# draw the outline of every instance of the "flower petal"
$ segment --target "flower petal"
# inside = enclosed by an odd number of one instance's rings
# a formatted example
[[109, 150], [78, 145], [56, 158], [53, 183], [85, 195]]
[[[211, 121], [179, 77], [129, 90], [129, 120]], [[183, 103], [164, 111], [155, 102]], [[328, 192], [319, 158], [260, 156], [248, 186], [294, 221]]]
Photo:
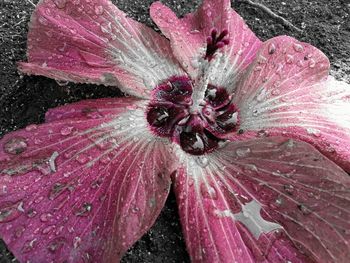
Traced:
[[206, 50], [207, 37], [211, 35], [212, 28], [216, 28], [219, 33], [227, 29], [229, 33], [229, 44], [223, 48], [223, 54], [219, 60], [218, 70], [212, 76], [212, 84], [233, 89], [234, 84], [241, 73], [251, 62], [254, 58], [261, 44], [261, 42], [247, 26], [243, 20], [232, 8], [229, 0], [204, 0], [197, 12], [186, 15], [184, 18], [179, 19], [170, 9], [158, 2], [153, 3], [151, 7], [151, 16], [166, 37], [170, 39], [172, 48], [175, 55], [189, 73], [194, 79], [201, 74], [201, 61], [205, 54]]
[[180, 158], [183, 164], [175, 178], [175, 191], [179, 206], [179, 211], [188, 249], [193, 262], [239, 262], [243, 263], [256, 262], [319, 262], [348, 262], [350, 250], [350, 190], [350, 178], [342, 169], [326, 158], [310, 145], [304, 142], [288, 140], [282, 137], [271, 137], [269, 138], [255, 139], [244, 142], [232, 142], [209, 155], [198, 157], [184, 155]]
[[267, 41], [250, 69], [246, 79], [239, 84], [239, 88], [234, 98], [234, 103], [239, 107], [241, 128], [246, 131], [254, 131], [255, 136], [264, 130], [266, 134], [274, 135], [281, 135], [306, 141], [317, 147], [321, 152], [350, 172], [350, 118], [348, 112], [350, 112], [350, 85], [339, 81], [335, 81], [332, 77], [328, 77], [329, 63], [327, 58], [322, 52], [308, 44], [300, 42], [290, 37], [282, 36]]
[[182, 70], [174, 58], [170, 46], [169, 41], [151, 29], [129, 18], [108, 0], [47, 0], [39, 3], [31, 19], [28, 40], [28, 63], [20, 63], [19, 67], [21, 71], [29, 74], [42, 75], [59, 80], [83, 83], [91, 83], [118, 86], [126, 92], [139, 97], [148, 97], [149, 91], [154, 88], [156, 84], [174, 75], [183, 74]]
[[[159, 214], [167, 197], [170, 185], [170, 178], [167, 168], [171, 159], [164, 143], [155, 139], [147, 129], [142, 109], [129, 110], [125, 107], [118, 107], [122, 99], [104, 99], [106, 107], [97, 112], [79, 111], [85, 102], [87, 110], [94, 105], [94, 101], [80, 102], [76, 111], [87, 115], [78, 117], [72, 115], [70, 119], [57, 118], [48, 123], [37, 126], [32, 125], [23, 130], [7, 134], [0, 142], [0, 235], [17, 258], [22, 262], [116, 262], [128, 248], [148, 230]], [[140, 102], [134, 100], [131, 105], [140, 107]], [[69, 105], [66, 110], [73, 109], [74, 105]], [[99, 100], [95, 105], [101, 106]]]

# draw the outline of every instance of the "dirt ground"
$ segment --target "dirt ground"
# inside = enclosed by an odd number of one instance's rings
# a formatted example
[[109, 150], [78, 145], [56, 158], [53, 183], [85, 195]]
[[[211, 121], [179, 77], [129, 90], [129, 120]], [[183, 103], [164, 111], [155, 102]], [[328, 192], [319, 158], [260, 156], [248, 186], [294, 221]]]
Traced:
[[[58, 85], [55, 81], [42, 77], [31, 77], [19, 75], [16, 69], [16, 62], [25, 60], [27, 24], [34, 7], [25, 0], [0, 0], [0, 138], [7, 132], [21, 128], [29, 124], [42, 122], [45, 111], [49, 108], [84, 99], [119, 96], [123, 95], [118, 90], [100, 86], [69, 84], [65, 86]], [[278, 14], [303, 31], [299, 32], [291, 27], [285, 26], [280, 19], [276, 19], [264, 11], [248, 4], [243, 0], [237, 0], [233, 2], [233, 7], [242, 15], [253, 30], [261, 39], [265, 40], [274, 36], [286, 34], [313, 44], [327, 54], [332, 64], [332, 70], [331, 74], [350, 83], [350, 0], [287, 0], [283, 1], [265, 0], [254, 0], [258, 3], [264, 4]], [[156, 223], [147, 234], [130, 249], [123, 259], [124, 262], [189, 262], [189, 258], [185, 248], [177, 213], [174, 195], [171, 194], [164, 209]], [[117, 5], [135, 19], [154, 27], [148, 14], [149, 5], [154, 1], [150, 0], [113, 0]], [[170, 0], [163, 1], [180, 15], [193, 11], [198, 5], [200, 1]], [[3, 242], [0, 242], [0, 262], [17, 262], [6, 248]], [[37, 4], [37, 0], [31, 1]]]

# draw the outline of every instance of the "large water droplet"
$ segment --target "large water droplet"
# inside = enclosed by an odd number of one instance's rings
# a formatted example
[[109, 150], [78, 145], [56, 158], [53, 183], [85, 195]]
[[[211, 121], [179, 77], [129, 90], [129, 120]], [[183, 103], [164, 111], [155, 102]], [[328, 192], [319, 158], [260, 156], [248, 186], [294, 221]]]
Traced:
[[203, 168], [206, 168], [204, 167], [208, 166], [209, 163], [209, 159], [207, 157], [203, 156], [200, 156], [196, 158], [196, 163]]
[[250, 155], [251, 151], [252, 150], [248, 147], [240, 147], [236, 149], [236, 152], [237, 156], [242, 157], [246, 157]]
[[214, 187], [213, 187], [209, 185], [204, 184], [206, 183], [202, 183], [201, 186], [201, 193], [204, 198], [215, 199], [217, 199], [217, 192]]
[[16, 137], [8, 140], [4, 145], [4, 151], [9, 154], [15, 154], [13, 155], [19, 154], [23, 152], [27, 149], [28, 146], [25, 138], [21, 137]]
[[48, 196], [50, 200], [54, 200], [56, 198], [61, 194], [67, 189], [67, 184], [65, 183], [55, 183], [52, 187], [50, 191]]
[[54, 239], [49, 243], [49, 245], [47, 247], [48, 251], [52, 253], [55, 253], [59, 251], [67, 242], [67, 240], [63, 237], [58, 237]]
[[31, 239], [33, 240], [26, 241], [21, 250], [22, 253], [27, 253], [33, 250], [33, 249], [36, 245], [37, 243], [37, 239], [35, 238], [36, 239]]
[[78, 216], [87, 216], [88, 214], [92, 209], [92, 204], [90, 203], [84, 203], [81, 208], [77, 211], [76, 211], [75, 215]]
[[294, 43], [293, 47], [296, 52], [300, 52], [304, 51], [304, 50], [303, 46], [297, 43]]
[[2, 203], [0, 206], [0, 223], [3, 223], [12, 221], [16, 219], [23, 214], [24, 210], [23, 209], [23, 203], [24, 202], [20, 201], [15, 203], [8, 202]]
[[287, 54], [285, 58], [287, 64], [292, 64], [294, 61], [294, 57], [292, 55], [288, 54]]
[[310, 59], [309, 63], [309, 67], [312, 68], [314, 68], [316, 65], [316, 61], [314, 59]]

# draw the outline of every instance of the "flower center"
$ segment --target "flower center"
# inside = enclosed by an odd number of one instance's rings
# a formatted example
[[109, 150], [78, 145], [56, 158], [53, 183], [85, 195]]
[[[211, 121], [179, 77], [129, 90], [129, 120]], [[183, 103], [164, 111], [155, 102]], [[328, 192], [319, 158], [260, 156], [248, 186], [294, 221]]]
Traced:
[[224, 88], [219, 87], [209, 84], [206, 89], [204, 97], [199, 105], [199, 110], [194, 111], [190, 108], [193, 103], [192, 98], [192, 82], [187, 76], [175, 76], [170, 78], [156, 87], [153, 92], [151, 101], [148, 106], [147, 115], [147, 120], [153, 132], [158, 136], [167, 137], [174, 142], [179, 144], [184, 151], [194, 155], [201, 155], [215, 150], [219, 145], [222, 140], [222, 135], [236, 131], [238, 128], [238, 113], [237, 109], [232, 103], [230, 97]]

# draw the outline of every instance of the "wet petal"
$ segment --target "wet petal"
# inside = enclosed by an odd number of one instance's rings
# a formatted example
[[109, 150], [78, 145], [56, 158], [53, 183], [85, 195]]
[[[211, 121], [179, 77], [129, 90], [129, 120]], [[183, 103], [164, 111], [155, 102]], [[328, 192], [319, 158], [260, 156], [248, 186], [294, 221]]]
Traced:
[[[58, 112], [63, 112], [64, 106], [48, 115], [51, 122], [37, 126], [31, 125], [24, 129], [5, 135], [0, 142], [0, 234], [9, 248], [21, 262], [116, 262], [129, 247], [147, 231], [154, 222], [165, 202], [170, 186], [170, 177], [167, 169], [170, 158], [163, 142], [155, 139], [146, 128], [144, 109], [140, 110], [141, 105], [139, 101], [129, 99], [128, 105], [135, 107], [132, 111], [118, 99], [104, 99], [104, 100], [79, 102], [73, 113], [74, 104], [64, 108], [72, 114], [69, 119], [67, 115], [58, 116]], [[93, 105], [99, 107], [98, 112], [89, 111]], [[101, 107], [103, 101], [105, 106]]]
[[213, 1], [205, 0], [198, 10], [194, 13], [189, 14], [180, 19], [168, 8], [159, 2], [154, 3], [151, 7], [151, 17], [155, 22], [167, 38], [169, 38], [175, 55], [192, 77], [195, 78], [200, 75], [202, 70], [207, 67], [206, 63], [202, 62], [206, 52], [207, 39], [211, 34], [214, 27], [218, 33], [228, 30], [228, 37], [225, 37], [229, 43], [224, 47], [220, 49], [217, 55], [218, 65], [212, 73], [212, 84], [230, 89], [232, 91], [237, 80], [244, 68], [246, 68], [254, 58], [261, 44], [261, 42], [247, 26], [241, 17], [232, 9], [229, 0], [217, 0]]
[[182, 166], [174, 180], [180, 215], [189, 253], [193, 262], [291, 262], [295, 263], [310, 262], [347, 262], [349, 257], [350, 225], [350, 178], [342, 169], [326, 158], [310, 145], [303, 142], [290, 140], [280, 137], [255, 139], [244, 142], [230, 142], [222, 148], [208, 155], [196, 157], [180, 155]]
[[28, 63], [20, 63], [19, 69], [27, 74], [42, 75], [59, 80], [76, 82], [101, 84], [120, 87], [126, 92], [141, 97], [148, 97], [150, 89], [154, 88], [156, 84], [174, 75], [183, 73], [174, 58], [168, 41], [153, 30], [129, 18], [108, 0], [79, 1], [73, 0], [58, 1], [54, 0], [47, 0], [39, 3], [31, 19], [28, 40]]
[[329, 62], [326, 56], [319, 50], [312, 46], [289, 37], [284, 36], [272, 39], [266, 42], [244, 81], [239, 85], [239, 89], [234, 98], [234, 104], [238, 106], [240, 113], [241, 128], [246, 132], [253, 131], [255, 136], [264, 131], [268, 135], [281, 135], [306, 141], [317, 147], [321, 152], [344, 168], [350, 171], [350, 118], [348, 112], [350, 112], [350, 85], [336, 80], [328, 76]]

